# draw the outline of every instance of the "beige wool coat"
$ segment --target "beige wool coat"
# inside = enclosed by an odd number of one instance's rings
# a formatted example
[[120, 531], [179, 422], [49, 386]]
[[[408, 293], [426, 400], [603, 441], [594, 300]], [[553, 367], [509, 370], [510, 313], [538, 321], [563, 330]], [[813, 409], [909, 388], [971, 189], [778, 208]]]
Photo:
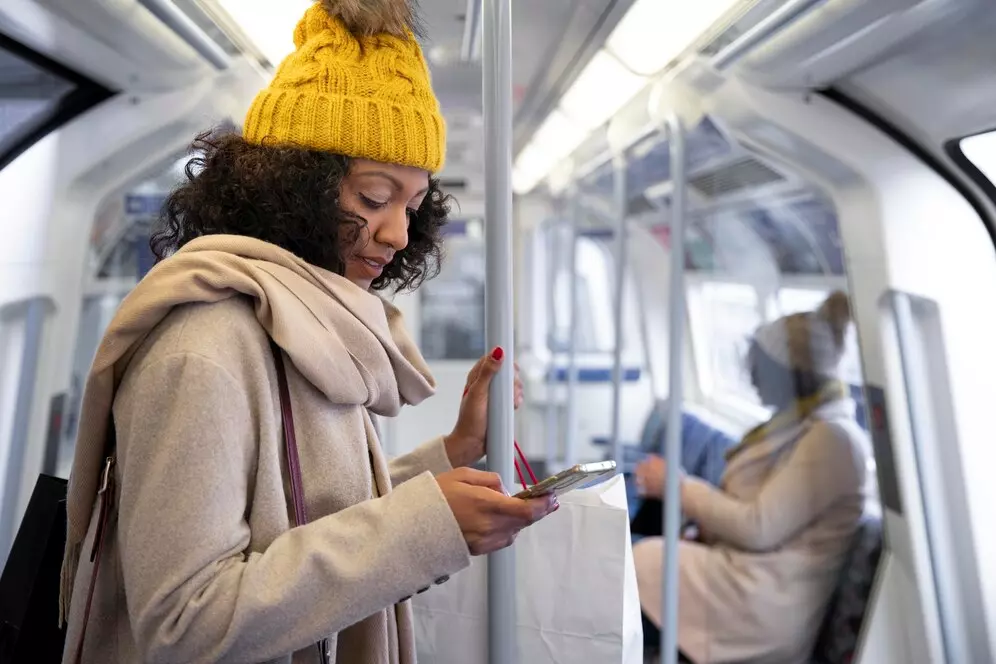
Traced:
[[[684, 514], [699, 524], [705, 543], [683, 541], [679, 545], [679, 597], [678, 640], [680, 649], [697, 664], [741, 663], [768, 664], [805, 664], [810, 661], [814, 642], [873, 485], [867, 470], [871, 444], [853, 418], [854, 403], [849, 400], [835, 400], [820, 407], [809, 417], [743, 450], [729, 461], [719, 489], [692, 477], [684, 478], [681, 491]], [[642, 609], [660, 625], [663, 554], [662, 539], [649, 538], [633, 546]]]
[[[87, 431], [97, 430], [102, 393], [111, 385], [116, 446], [116, 508], [103, 553], [85, 643], [83, 662], [317, 662], [316, 640], [332, 637], [332, 661], [342, 664], [413, 664], [415, 653], [409, 596], [469, 564], [469, 553], [459, 527], [433, 475], [451, 469], [441, 438], [389, 463], [383, 455], [369, 412], [393, 415], [403, 402], [416, 403], [433, 391], [424, 362], [404, 334], [397, 311], [384, 301], [271, 245], [244, 238], [219, 237], [199, 239], [154, 270], [123, 305], [101, 347], [87, 389], [74, 474], [86, 466]], [[309, 524], [294, 529], [274, 363], [267, 332], [284, 348]], [[88, 553], [97, 523], [91, 516], [72, 592], [65, 661], [73, 662], [91, 570]], [[71, 538], [74, 501], [90, 495], [75, 477], [70, 492]], [[109, 363], [114, 381], [99, 381]]]

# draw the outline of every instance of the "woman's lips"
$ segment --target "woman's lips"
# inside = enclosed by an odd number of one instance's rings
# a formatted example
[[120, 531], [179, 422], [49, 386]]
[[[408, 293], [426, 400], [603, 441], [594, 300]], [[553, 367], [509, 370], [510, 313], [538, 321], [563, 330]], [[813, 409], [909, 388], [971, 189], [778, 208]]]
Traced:
[[387, 262], [385, 262], [380, 259], [376, 259], [359, 256], [354, 258], [354, 262], [359, 266], [372, 278], [377, 278], [382, 274]]

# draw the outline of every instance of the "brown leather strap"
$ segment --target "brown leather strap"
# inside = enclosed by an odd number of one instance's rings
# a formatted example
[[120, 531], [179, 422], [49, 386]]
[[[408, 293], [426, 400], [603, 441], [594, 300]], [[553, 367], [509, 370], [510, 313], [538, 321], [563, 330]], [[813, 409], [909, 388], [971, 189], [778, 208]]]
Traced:
[[308, 520], [304, 499], [302, 475], [301, 471], [288, 383], [281, 349], [271, 338], [270, 342], [276, 368], [283, 432], [285, 444], [285, 451], [290, 481], [295, 518], [295, 525], [300, 526], [307, 524]]
[[[282, 350], [271, 338], [270, 343], [277, 373], [278, 389], [285, 447], [286, 460], [290, 477], [291, 490], [296, 526], [302, 526], [308, 523], [307, 513], [304, 500], [303, 483], [300, 462], [296, 440], [296, 436], [289, 388]], [[330, 661], [331, 655], [330, 642], [328, 638], [320, 640], [316, 645], [319, 651], [320, 660], [323, 664]]]
[[113, 466], [115, 462], [114, 456], [107, 457], [98, 495], [100, 502], [97, 526], [89, 560], [93, 564], [84, 613], [80, 635], [78, 639], [75, 660], [76, 664], [81, 664], [85, 638], [91, 610], [94, 593], [100, 565], [101, 556], [108, 528], [108, 523], [113, 505], [115, 491]]

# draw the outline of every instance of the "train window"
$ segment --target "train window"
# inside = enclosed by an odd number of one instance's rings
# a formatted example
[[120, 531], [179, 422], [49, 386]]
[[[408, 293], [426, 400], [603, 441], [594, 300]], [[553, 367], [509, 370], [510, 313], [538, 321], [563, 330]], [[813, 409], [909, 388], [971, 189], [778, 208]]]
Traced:
[[991, 182], [996, 183], [996, 131], [989, 132], [964, 138], [959, 143], [963, 155]]
[[688, 295], [691, 320], [693, 351], [698, 372], [700, 388], [706, 398], [729, 404], [733, 407], [760, 417], [765, 415], [751, 382], [747, 366], [747, 351], [750, 337], [762, 322], [757, 292], [755, 288], [746, 284], [707, 281], [690, 285]]
[[[610, 267], [610, 255], [606, 246], [597, 239], [579, 236], [576, 245], [578, 308], [576, 319], [577, 329], [577, 351], [585, 353], [607, 353], [612, 351], [614, 330], [612, 322], [611, 293], [613, 278]], [[570, 312], [571, 277], [566, 250], [556, 253], [559, 258], [553, 278], [553, 290], [547, 289], [545, 312], [553, 314], [553, 320], [548, 321], [547, 332], [548, 347], [555, 352], [563, 352], [570, 347], [571, 335]]]
[[107, 98], [111, 93], [102, 87], [53, 62], [4, 35], [0, 35], [0, 168], [9, 163], [32, 144], [64, 122]]
[[480, 220], [463, 221], [453, 220], [447, 226], [445, 267], [436, 278], [428, 281], [419, 289], [421, 330], [421, 350], [426, 360], [475, 360], [485, 353], [485, 274], [483, 230]]

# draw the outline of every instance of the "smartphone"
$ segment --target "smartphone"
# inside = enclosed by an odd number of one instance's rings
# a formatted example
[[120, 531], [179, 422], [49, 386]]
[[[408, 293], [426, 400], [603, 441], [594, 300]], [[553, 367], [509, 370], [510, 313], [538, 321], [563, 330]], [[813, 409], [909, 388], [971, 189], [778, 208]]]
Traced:
[[616, 468], [616, 461], [609, 461], [579, 464], [560, 472], [555, 475], [516, 494], [516, 498], [526, 499], [539, 497], [551, 494], [559, 496], [605, 475], [613, 473]]

